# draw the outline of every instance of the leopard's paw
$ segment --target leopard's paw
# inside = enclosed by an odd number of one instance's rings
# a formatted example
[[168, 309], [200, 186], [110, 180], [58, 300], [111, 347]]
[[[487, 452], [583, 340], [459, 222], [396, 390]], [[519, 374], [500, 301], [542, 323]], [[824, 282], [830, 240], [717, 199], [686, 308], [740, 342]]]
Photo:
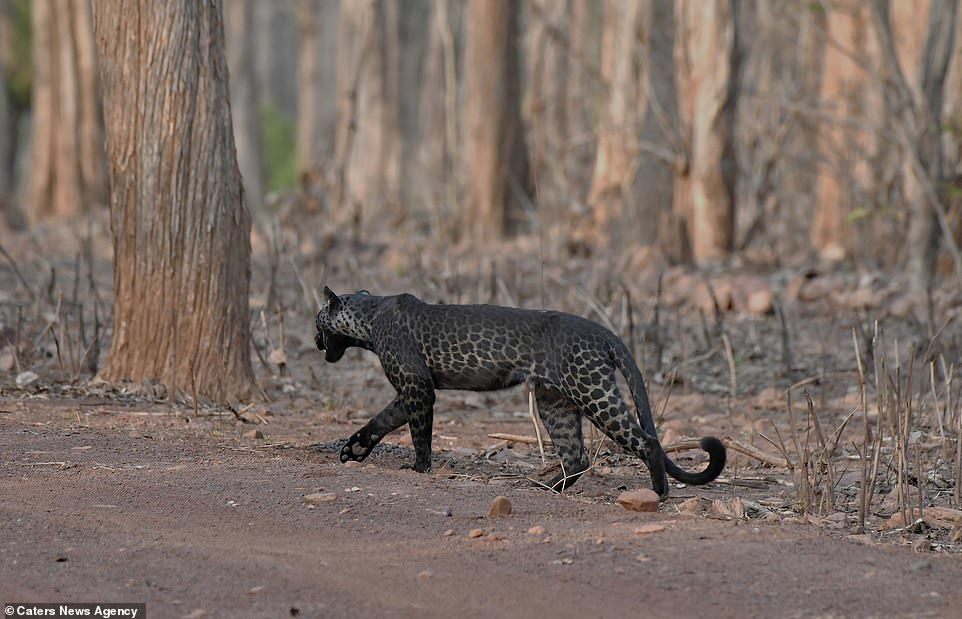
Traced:
[[351, 460], [361, 462], [369, 455], [374, 447], [365, 445], [360, 432], [351, 436], [340, 452], [340, 460], [342, 463]]

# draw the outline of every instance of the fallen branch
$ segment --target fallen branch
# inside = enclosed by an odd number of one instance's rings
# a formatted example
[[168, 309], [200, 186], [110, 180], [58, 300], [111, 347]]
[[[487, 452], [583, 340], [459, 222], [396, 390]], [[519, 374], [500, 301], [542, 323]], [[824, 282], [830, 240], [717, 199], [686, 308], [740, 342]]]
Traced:
[[[532, 445], [538, 445], [539, 441], [538, 438], [529, 436], [506, 433], [489, 433], [487, 436], [491, 438], [513, 442]], [[553, 442], [548, 438], [543, 438], [541, 442], [544, 445], [553, 445]]]

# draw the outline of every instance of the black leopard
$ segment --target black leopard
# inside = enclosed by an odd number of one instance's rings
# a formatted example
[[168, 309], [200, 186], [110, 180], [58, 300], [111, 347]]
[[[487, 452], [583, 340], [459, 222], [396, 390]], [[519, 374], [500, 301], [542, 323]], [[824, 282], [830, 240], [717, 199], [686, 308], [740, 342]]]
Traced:
[[[607, 328], [581, 317], [557, 311], [540, 311], [489, 305], [430, 305], [411, 295], [373, 296], [365, 291], [340, 297], [325, 286], [323, 306], [317, 316], [315, 341], [329, 363], [338, 361], [348, 347], [359, 347], [377, 353], [389, 381], [396, 389], [397, 397], [347, 441], [340, 454], [341, 461], [363, 460], [385, 435], [408, 422], [415, 452], [414, 469], [422, 473], [430, 469], [433, 411], [436, 389], [497, 390], [526, 383], [535, 391], [541, 418], [562, 461], [562, 471], [547, 485], [558, 492], [572, 485], [590, 465], [582, 437], [582, 415], [625, 450], [642, 459], [649, 467], [653, 488], [663, 499], [669, 494], [667, 475], [687, 484], [701, 485], [713, 481], [725, 467], [726, 449], [716, 437], [704, 437], [699, 444], [710, 455], [706, 470], [693, 474], [682, 469], [666, 456], [658, 439], [642, 376], [626, 345]], [[631, 413], [615, 380], [619, 371], [627, 381], [638, 415]]]

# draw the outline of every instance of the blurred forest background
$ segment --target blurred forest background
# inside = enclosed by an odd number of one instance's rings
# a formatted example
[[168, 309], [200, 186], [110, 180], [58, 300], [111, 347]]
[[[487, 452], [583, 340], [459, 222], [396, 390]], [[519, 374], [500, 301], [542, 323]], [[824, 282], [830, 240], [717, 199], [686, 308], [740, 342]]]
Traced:
[[[3, 316], [12, 325], [45, 284], [49, 303], [60, 312], [51, 246], [68, 254], [61, 269], [72, 268], [82, 351], [96, 374], [99, 360], [81, 320], [92, 311], [78, 297], [80, 262], [87, 262], [97, 326], [110, 315], [92, 275], [111, 261], [137, 268], [114, 270], [117, 307], [139, 308], [137, 333], [178, 333], [194, 355], [207, 321], [183, 305], [152, 309], [153, 293], [171, 282], [147, 277], [183, 263], [203, 233], [154, 263], [137, 257], [157, 249], [150, 231], [159, 223], [162, 236], [184, 222], [228, 215], [213, 261], [236, 266], [206, 273], [225, 290], [225, 306], [210, 305], [211, 316], [242, 316], [249, 295], [245, 278], [247, 214], [240, 204], [220, 93], [229, 74], [230, 122], [252, 230], [252, 320], [266, 368], [274, 321], [284, 350], [283, 313], [296, 304], [308, 314], [321, 283], [389, 292], [409, 289], [432, 301], [480, 301], [567, 309], [596, 318], [629, 339], [635, 338], [631, 303], [657, 322], [663, 292], [668, 305], [690, 304], [707, 316], [734, 309], [772, 315], [783, 302], [831, 297], [828, 307], [886, 312], [920, 321], [929, 337], [957, 310], [962, 278], [962, 21], [957, 0], [362, 0], [229, 0], [202, 11], [185, 2], [161, 11], [149, 3], [136, 6], [154, 21], [124, 39], [130, 11], [104, 0], [0, 0], [0, 199], [7, 242], [8, 281], [22, 289]], [[176, 75], [122, 56], [140, 50], [199, 63], [184, 106]], [[179, 365], [177, 385], [189, 384], [201, 362], [144, 342], [129, 346], [115, 339], [113, 350], [155, 348], [155, 376]], [[197, 192], [188, 168], [213, 166], [213, 185]], [[121, 214], [148, 240], [124, 247]], [[180, 151], [180, 139], [203, 139], [209, 128], [218, 141], [199, 149]], [[35, 241], [44, 230], [70, 230], [73, 243]], [[248, 321], [237, 317], [237, 339], [225, 349], [247, 349]], [[109, 201], [114, 200], [113, 253], [106, 240]], [[752, 274], [756, 279], [705, 279], [726, 272]], [[211, 290], [185, 267], [182, 281]], [[139, 176], [129, 174], [129, 153], [136, 155]], [[114, 307], [114, 331], [128, 319]], [[280, 301], [282, 288], [304, 299]], [[826, 272], [848, 275], [825, 283]]]
[[[778, 265], [808, 256], [907, 273], [906, 283], [924, 291], [941, 247], [940, 273], [959, 268], [962, 62], [957, 2], [950, 0], [676, 0], [533, 0], [519, 3], [482, 0], [228, 0], [224, 4], [234, 135], [248, 203], [255, 215], [291, 209], [324, 212], [362, 236], [423, 237], [448, 242], [482, 242], [538, 230], [546, 252], [595, 255], [649, 246], [671, 263], [714, 262], [739, 253], [754, 262]], [[107, 203], [101, 110], [91, 12], [84, 0], [0, 0], [0, 198], [10, 228], [104, 208]]]

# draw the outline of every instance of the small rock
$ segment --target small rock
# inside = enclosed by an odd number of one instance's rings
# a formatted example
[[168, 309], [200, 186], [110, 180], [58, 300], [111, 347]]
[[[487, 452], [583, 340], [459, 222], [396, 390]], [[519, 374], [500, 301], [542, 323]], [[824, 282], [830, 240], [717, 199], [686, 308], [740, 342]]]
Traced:
[[302, 502], [308, 505], [315, 505], [332, 502], [336, 500], [337, 496], [335, 493], [313, 493], [302, 496]]
[[653, 491], [649, 489], [635, 490], [622, 492], [616, 499], [617, 503], [626, 509], [633, 511], [646, 512], [656, 512], [661, 498]]
[[198, 608], [192, 611], [192, 612], [188, 614], [183, 616], [184, 619], [198, 619], [207, 615], [207, 613], [204, 609]]
[[648, 523], [635, 528], [633, 532], [637, 535], [645, 535], [663, 531], [667, 527], [662, 524], [652, 523]]
[[265, 589], [265, 586], [261, 585], [257, 586], [255, 586], [250, 589], [248, 593], [253, 595], [258, 593]]
[[35, 373], [31, 371], [25, 371], [18, 374], [15, 380], [16, 386], [19, 388], [23, 388], [35, 382], [39, 379], [39, 376]]
[[481, 529], [472, 529], [468, 532], [467, 537], [472, 539], [481, 537], [486, 533]]
[[343, 463], [343, 466], [349, 468], [359, 467], [361, 463], [357, 461], [353, 460], [348, 460], [347, 462]]
[[263, 433], [260, 430], [255, 429], [245, 432], [243, 436], [250, 439], [263, 439], [264, 437]]
[[500, 517], [510, 515], [512, 512], [512, 505], [508, 498], [502, 495], [501, 495], [494, 498], [490, 504], [488, 515], [490, 517]]
[[448, 529], [444, 531], [443, 536], [448, 537], [453, 536], [454, 534], [454, 530], [452, 529]]
[[424, 582], [428, 580], [433, 576], [433, 572], [429, 569], [425, 569], [417, 574], [417, 581]]
[[527, 530], [527, 533], [533, 535], [543, 535], [545, 532], [545, 528], [540, 525], [536, 525], [531, 527]]
[[763, 316], [772, 313], [774, 305], [774, 298], [772, 292], [767, 287], [750, 291], [747, 297], [746, 308], [750, 314], [757, 316]]

